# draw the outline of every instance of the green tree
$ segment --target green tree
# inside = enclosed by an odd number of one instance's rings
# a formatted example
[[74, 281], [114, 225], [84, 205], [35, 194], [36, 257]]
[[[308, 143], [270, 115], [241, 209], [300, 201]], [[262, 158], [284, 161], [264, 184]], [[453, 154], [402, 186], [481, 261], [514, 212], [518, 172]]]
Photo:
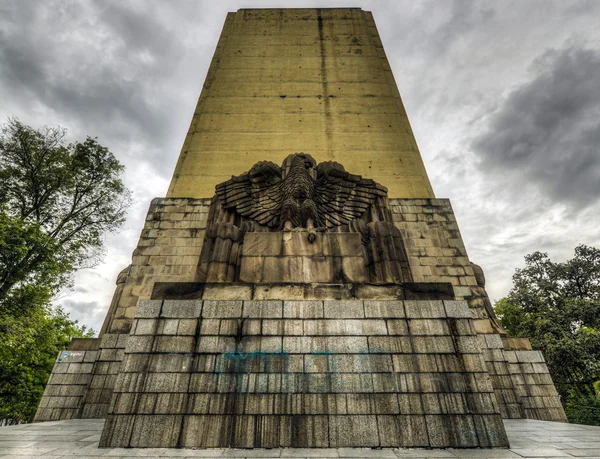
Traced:
[[69, 320], [68, 316], [61, 308], [39, 307], [28, 308], [25, 314], [0, 314], [0, 328], [2, 335], [0, 342], [0, 421], [9, 420], [15, 423], [32, 420], [59, 351], [65, 348], [73, 337], [92, 337], [95, 331], [78, 326], [76, 322]]
[[57, 293], [71, 284], [73, 274], [77, 269], [95, 266], [103, 252], [103, 235], [116, 230], [122, 223], [131, 201], [130, 193], [122, 183], [121, 176], [124, 168], [109, 150], [90, 137], [82, 142], [67, 143], [65, 128], [47, 128], [36, 130], [10, 118], [0, 129], [0, 417], [29, 421], [33, 416], [58, 352], [67, 345], [71, 337], [86, 336], [93, 332], [77, 325], [59, 308], [52, 307], [51, 302]]
[[[597, 401], [596, 385], [600, 378], [600, 250], [580, 244], [575, 250], [575, 257], [562, 263], [552, 262], [546, 253], [535, 252], [525, 257], [526, 266], [522, 269], [517, 269], [513, 277], [514, 286], [507, 297], [497, 301], [495, 310], [503, 326], [511, 336], [530, 338], [533, 347], [543, 351], [554, 381], [564, 403], [580, 406], [588, 406], [599, 405]], [[574, 414], [577, 410], [566, 407], [571, 418], [579, 416]], [[596, 411], [596, 422], [600, 422], [600, 411]]]
[[[96, 265], [102, 252], [102, 235], [118, 228], [122, 223], [131, 200], [129, 191], [124, 187], [120, 177], [123, 167], [109, 150], [90, 137], [83, 142], [66, 143], [66, 130], [59, 128], [47, 128], [36, 130], [10, 119], [1, 129], [0, 142], [0, 221], [2, 234], [12, 239], [1, 243], [8, 252], [0, 262], [0, 308], [13, 290], [28, 284], [42, 284], [52, 295], [64, 287], [76, 269]], [[18, 245], [12, 249], [14, 240]]]

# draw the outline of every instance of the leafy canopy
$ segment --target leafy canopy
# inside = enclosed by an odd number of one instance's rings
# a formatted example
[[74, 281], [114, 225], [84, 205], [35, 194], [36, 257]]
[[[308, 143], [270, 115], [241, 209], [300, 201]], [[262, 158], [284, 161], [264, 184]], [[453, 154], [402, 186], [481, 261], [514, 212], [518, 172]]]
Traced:
[[131, 198], [120, 177], [124, 168], [109, 150], [90, 137], [83, 142], [66, 143], [66, 130], [59, 128], [33, 129], [13, 119], [0, 126], [0, 419], [12, 422], [32, 420], [58, 352], [66, 347], [72, 337], [92, 336], [94, 332], [78, 325], [62, 310], [51, 306], [52, 299], [61, 289], [70, 285], [72, 274], [79, 268], [92, 266], [98, 262], [103, 248], [102, 235], [117, 229], [124, 220]]
[[59, 128], [32, 129], [11, 118], [1, 129], [0, 140], [0, 250], [0, 308], [17, 289], [41, 284], [50, 297], [69, 282], [70, 276], [76, 269], [95, 265], [99, 260], [103, 248], [102, 235], [118, 228], [122, 223], [131, 200], [129, 191], [124, 187], [120, 177], [123, 167], [109, 150], [90, 137], [83, 142], [66, 143], [66, 130]]
[[575, 250], [575, 257], [562, 263], [552, 262], [546, 253], [535, 252], [525, 257], [526, 266], [522, 269], [517, 269], [513, 277], [514, 285], [508, 296], [495, 303], [495, 310], [507, 332], [514, 337], [528, 337], [535, 348], [543, 351], [556, 386], [564, 401], [570, 399], [595, 397], [594, 384], [600, 380], [600, 250], [580, 244]]

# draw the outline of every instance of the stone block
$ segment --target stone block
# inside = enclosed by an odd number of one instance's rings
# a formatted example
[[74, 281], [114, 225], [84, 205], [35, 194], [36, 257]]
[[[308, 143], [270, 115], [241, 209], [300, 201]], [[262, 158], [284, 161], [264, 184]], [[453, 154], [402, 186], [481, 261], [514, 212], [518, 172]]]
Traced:
[[152, 448], [157, 447], [176, 448], [181, 428], [182, 416], [172, 415], [147, 415], [145, 416], [136, 416], [130, 441], [128, 446], [136, 448]]
[[151, 335], [147, 336], [131, 336], [128, 342], [127, 348], [127, 352], [132, 354], [139, 353], [149, 353], [152, 351], [154, 336]]
[[408, 335], [409, 331], [407, 321], [403, 319], [386, 319], [388, 334], [391, 335]]
[[[191, 371], [193, 362], [193, 358], [191, 354], [154, 354], [150, 356], [143, 356], [143, 360], [140, 361], [141, 364], [147, 367], [147, 371], [158, 373], [182, 373]], [[128, 355], [124, 364], [127, 369], [130, 365], [126, 363], [132, 356]], [[143, 369], [135, 369], [139, 372], [143, 372]]]
[[516, 359], [517, 357], [518, 362], [529, 363], [545, 363], [542, 353], [539, 351], [524, 351], [518, 350], [520, 351], [515, 351]]
[[375, 447], [379, 446], [379, 439], [376, 416], [347, 415], [345, 416], [329, 416], [329, 425], [330, 443], [331, 447], [354, 447], [358, 446], [365, 447]]
[[318, 233], [314, 242], [309, 242], [307, 236], [307, 232], [289, 232], [291, 233], [286, 233], [282, 236], [279, 232], [279, 240], [283, 239], [282, 248], [282, 254], [286, 256], [311, 256], [322, 257], [324, 254], [324, 246], [329, 235], [328, 233]]
[[289, 336], [300, 336], [304, 335], [304, 321], [297, 319], [287, 319], [283, 321], [284, 331], [283, 329], [283, 334]]
[[151, 335], [156, 333], [157, 322], [158, 323], [157, 319], [135, 319], [134, 322], [132, 330], [133, 330], [134, 334], [139, 335]]
[[439, 368], [437, 362], [438, 355], [432, 354], [417, 354], [414, 356], [416, 364], [416, 372], [437, 372]]
[[261, 318], [265, 319], [270, 318], [279, 318], [283, 317], [283, 301], [244, 301], [243, 306], [243, 312], [242, 316], [245, 318]]
[[[255, 285], [254, 292], [253, 300], [300, 300], [304, 298], [304, 285], [267, 285], [269, 286], [261, 285]], [[251, 299], [250, 297], [246, 299]]]
[[[202, 296], [203, 300], [219, 300], [224, 301], [247, 300], [252, 299], [252, 286], [244, 285], [234, 285], [227, 283], [221, 284], [209, 284], [205, 285], [204, 291]], [[256, 299], [264, 299], [262, 298], [255, 298]]]
[[412, 347], [410, 338], [401, 336], [388, 336], [384, 337], [376, 336], [370, 336], [368, 339], [368, 349], [370, 353], [390, 353], [394, 354], [401, 353], [412, 353]]
[[217, 389], [218, 380], [221, 375], [216, 373], [194, 373], [190, 375], [189, 386], [188, 390], [190, 394], [195, 393], [208, 393], [215, 392]]
[[263, 267], [262, 282], [267, 283], [276, 283], [289, 282], [294, 283], [303, 282], [304, 274], [302, 257], [281, 256], [277, 257], [264, 257]]
[[370, 374], [360, 374], [355, 373], [351, 374], [327, 374], [323, 375], [326, 381], [326, 385], [321, 385], [318, 390], [320, 392], [347, 393], [370, 393], [374, 391], [374, 381]]
[[196, 348], [196, 352], [201, 353], [221, 353], [236, 352], [236, 345], [235, 338], [231, 337], [217, 336], [201, 336], [199, 340]]
[[416, 360], [416, 355], [408, 354], [392, 354], [392, 361], [394, 372], [401, 373], [412, 373], [418, 371]]
[[476, 335], [478, 334], [474, 326], [474, 320], [466, 319], [448, 319], [449, 326], [453, 329], [455, 334], [462, 335]]
[[179, 319], [161, 319], [158, 321], [157, 332], [158, 335], [176, 335], [179, 324]]
[[411, 335], [415, 336], [422, 335], [450, 335], [450, 331], [448, 325], [445, 320], [433, 319], [408, 319], [408, 325]]
[[308, 284], [304, 285], [303, 294], [303, 298], [310, 300], [342, 300], [355, 298], [355, 296], [352, 284], [320, 284]]
[[284, 352], [295, 354], [318, 353], [322, 353], [326, 354], [333, 353], [358, 353], [365, 352], [369, 349], [367, 345], [367, 338], [356, 336], [334, 337], [286, 337], [283, 338], [283, 348]]
[[265, 336], [260, 338], [260, 352], [265, 353], [273, 353], [277, 354], [282, 352], [282, 342], [283, 338], [279, 336]]
[[368, 335], [387, 335], [386, 324], [384, 320], [346, 320], [342, 319], [336, 320], [326, 320], [304, 320], [304, 335], [310, 335], [314, 336], [327, 335], [357, 336]]
[[198, 300], [165, 300], [162, 308], [161, 317], [168, 318], [199, 318], [202, 310], [202, 301]]
[[486, 347], [491, 348], [498, 348], [503, 349], [504, 346], [501, 338], [499, 334], [493, 333], [495, 334], [481, 335], [485, 338]]
[[159, 317], [163, 301], [161, 300], [140, 300], [137, 305], [136, 316], [138, 318], [155, 318]]
[[364, 318], [365, 316], [363, 301], [359, 300], [341, 300], [337, 301], [324, 301], [324, 318], [334, 318], [338, 319], [347, 318]]
[[194, 350], [195, 341], [194, 337], [190, 336], [157, 336], [155, 340], [153, 351], [160, 353], [190, 353]]
[[396, 285], [377, 285], [361, 284], [355, 286], [355, 297], [359, 299], [368, 300], [395, 300], [399, 298], [403, 298], [404, 293], [401, 287]]
[[333, 258], [320, 256], [316, 257], [303, 257], [302, 262], [302, 277], [296, 278], [308, 283], [331, 283], [337, 281], [341, 281], [342, 279], [334, 279], [333, 269], [335, 262]]
[[392, 393], [380, 394], [347, 394], [347, 406], [348, 414], [398, 414], [399, 412], [398, 399], [396, 394]]
[[446, 313], [443, 302], [438, 300], [405, 300], [404, 305], [407, 318], [446, 318]]
[[371, 300], [364, 300], [364, 310], [366, 318], [402, 318], [406, 317], [403, 301]]
[[368, 278], [365, 263], [361, 253], [361, 256], [347, 256], [342, 258], [342, 266], [344, 277], [344, 281], [354, 283], [360, 283], [367, 282]]
[[[193, 372], [203, 372], [210, 373], [214, 371], [219, 372], [225, 371], [222, 364], [220, 367], [217, 361], [217, 356], [213, 354], [201, 354], [199, 355], [195, 355], [193, 362], [192, 367]], [[229, 354], [224, 356], [218, 356], [221, 358], [225, 357], [229, 357]]]
[[297, 394], [292, 405], [292, 413], [295, 414], [315, 415], [324, 414], [347, 414], [346, 394]]
[[202, 314], [202, 318], [240, 318], [242, 315], [242, 301], [211, 300], [206, 300], [203, 305]]
[[177, 335], [195, 335], [197, 331], [198, 325], [198, 319], [180, 319], [177, 331]]
[[476, 338], [476, 336], [460, 336], [455, 338], [456, 345], [457, 351], [464, 354], [473, 353], [477, 353], [480, 351], [479, 342]]
[[473, 415], [476, 431], [480, 441], [481, 447], [486, 447], [488, 448], [493, 447], [508, 448], [509, 446], [508, 439], [505, 431], [503, 428], [502, 420], [499, 415]]
[[242, 257], [240, 265], [240, 281], [250, 283], [257, 283], [262, 281], [263, 270], [264, 264], [264, 257], [254, 256], [250, 257], [246, 256]]
[[452, 318], [472, 318], [473, 314], [466, 301], [458, 301], [444, 300], [444, 304], [446, 312], [447, 317]]
[[[390, 355], [382, 354], [345, 354], [341, 355], [331, 355], [327, 356], [329, 371], [333, 373], [350, 373], [354, 372], [361, 373], [380, 373], [393, 371], [392, 363], [392, 359]], [[306, 359], [310, 358], [307, 355]]]
[[323, 301], [284, 301], [284, 318], [323, 318], [324, 314]]
[[337, 445], [330, 443], [329, 432], [329, 416], [325, 415], [321, 416], [295, 416], [292, 423], [291, 428], [292, 446], [310, 448], [323, 448], [334, 447]]
[[262, 320], [262, 333], [258, 334], [267, 335], [284, 335], [284, 320]]
[[113, 348], [117, 347], [117, 343], [119, 335], [120, 334], [112, 333], [105, 333], [101, 340], [100, 348]]
[[323, 245], [324, 255], [339, 257], [363, 257], [363, 247], [360, 234], [358, 233], [324, 233], [325, 239]]
[[426, 353], [430, 354], [437, 353], [455, 353], [456, 351], [452, 337], [448, 336], [414, 336], [412, 340], [415, 353]]
[[179, 392], [184, 393], [188, 391], [190, 377], [190, 373], [148, 373], [146, 376], [146, 380], [144, 386], [144, 392], [161, 393]]
[[249, 232], [244, 235], [243, 252], [244, 257], [278, 256], [278, 255], [282, 254], [282, 237], [281, 233], [253, 232]]
[[158, 414], [182, 414], [186, 411], [188, 398], [187, 393], [158, 393], [156, 397], [153, 413]]
[[380, 442], [380, 447], [426, 447], [430, 446], [427, 434], [427, 430], [424, 416], [411, 414], [411, 415], [390, 416], [388, 415], [378, 415], [377, 418]]

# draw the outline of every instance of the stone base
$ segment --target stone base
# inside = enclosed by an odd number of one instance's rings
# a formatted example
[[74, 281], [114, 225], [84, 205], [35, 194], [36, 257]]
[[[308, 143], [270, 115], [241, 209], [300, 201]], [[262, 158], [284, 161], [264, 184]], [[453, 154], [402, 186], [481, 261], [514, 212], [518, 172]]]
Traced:
[[73, 339], [68, 349], [60, 352], [58, 356], [33, 422], [50, 421], [79, 418], [83, 398], [87, 392], [91, 377], [93, 366], [98, 357], [98, 348], [100, 339]]
[[246, 448], [269, 447], [508, 447], [508, 442], [467, 303], [462, 301], [419, 300], [393, 301], [269, 301], [149, 300], [139, 304], [113, 394], [100, 444], [104, 447], [237, 447]]

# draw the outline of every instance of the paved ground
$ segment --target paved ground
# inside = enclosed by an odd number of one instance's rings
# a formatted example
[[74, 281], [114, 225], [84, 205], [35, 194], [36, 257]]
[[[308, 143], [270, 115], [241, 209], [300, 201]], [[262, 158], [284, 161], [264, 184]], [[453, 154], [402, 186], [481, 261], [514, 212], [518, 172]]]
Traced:
[[408, 458], [545, 458], [571, 457], [600, 459], [600, 427], [596, 427], [529, 420], [510, 420], [505, 422], [511, 444], [511, 449], [315, 449], [268, 449], [246, 450], [219, 449], [201, 450], [177, 449], [98, 449], [98, 443], [104, 420], [71, 420], [22, 425], [9, 427], [0, 427], [0, 459], [9, 458], [70, 457], [99, 458], [138, 457], [147, 458], [190, 457], [250, 457], [254, 458], [281, 457], [309, 458], [326, 457], [359, 458], [373, 457]]

